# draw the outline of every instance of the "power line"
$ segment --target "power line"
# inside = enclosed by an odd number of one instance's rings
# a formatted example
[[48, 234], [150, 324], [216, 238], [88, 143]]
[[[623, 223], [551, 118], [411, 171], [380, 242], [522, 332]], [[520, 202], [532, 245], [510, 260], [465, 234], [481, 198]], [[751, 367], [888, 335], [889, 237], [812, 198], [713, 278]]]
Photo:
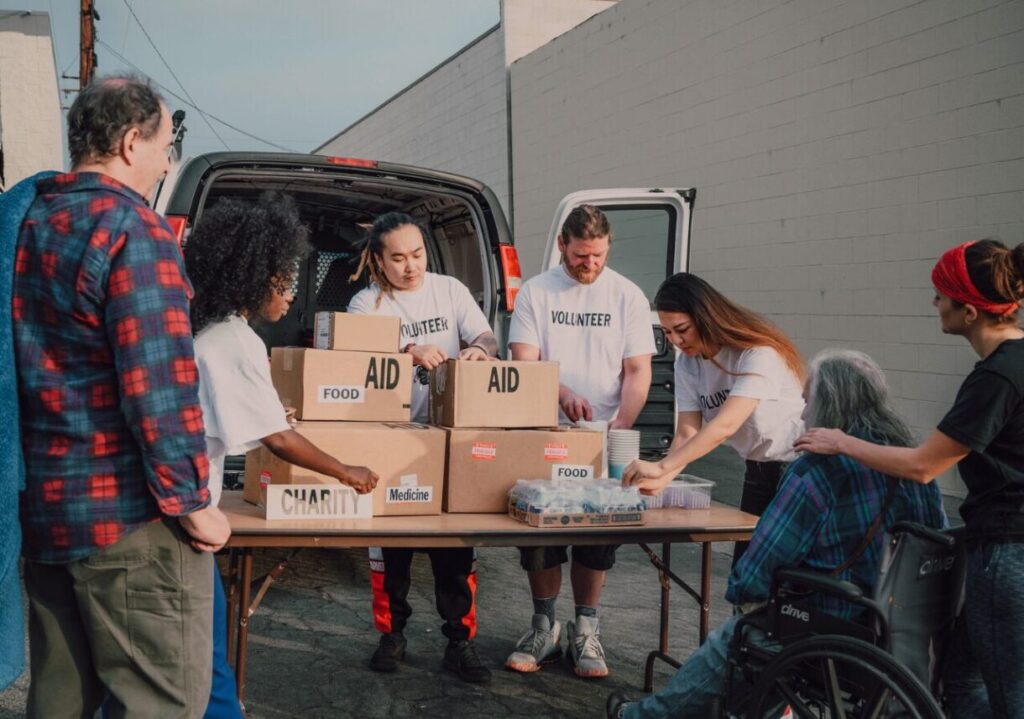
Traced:
[[212, 125], [206, 117], [205, 113], [198, 107], [192, 97], [157, 47], [155, 43], [127, 0], [123, 0], [125, 5], [153, 49], [165, 67], [180, 87], [182, 91], [197, 110], [209, 128], [226, 149], [231, 149], [225, 141]]
[[238, 133], [274, 148], [291, 153], [298, 152], [293, 149], [279, 145], [248, 132], [210, 113], [204, 111], [192, 102], [187, 100], [157, 81], [128, 59], [116, 51], [108, 44], [101, 39], [97, 39], [97, 44], [101, 45], [116, 58], [147, 78], [162, 90], [185, 105], [194, 109], [201, 114]]

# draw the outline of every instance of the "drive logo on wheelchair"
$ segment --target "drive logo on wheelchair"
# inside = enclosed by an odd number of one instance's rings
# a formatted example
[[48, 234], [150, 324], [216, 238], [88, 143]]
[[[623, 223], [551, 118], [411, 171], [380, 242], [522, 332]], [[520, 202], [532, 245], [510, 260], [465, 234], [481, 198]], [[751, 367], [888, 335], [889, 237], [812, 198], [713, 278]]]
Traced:
[[919, 578], [952, 570], [956, 560], [956, 555], [951, 554], [944, 556], [930, 556], [923, 558], [919, 566], [918, 573]]
[[810, 613], [791, 604], [784, 604], [780, 609], [780, 613], [784, 616], [790, 617], [806, 623], [810, 623]]

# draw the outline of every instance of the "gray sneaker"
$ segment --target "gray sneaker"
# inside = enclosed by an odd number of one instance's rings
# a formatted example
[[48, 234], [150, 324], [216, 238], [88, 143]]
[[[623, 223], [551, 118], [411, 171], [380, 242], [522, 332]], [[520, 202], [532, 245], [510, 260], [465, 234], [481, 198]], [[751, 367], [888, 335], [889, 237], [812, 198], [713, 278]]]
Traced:
[[599, 639], [598, 622], [597, 617], [577, 616], [575, 622], [570, 621], [567, 626], [567, 631], [569, 643], [569, 656], [574, 671], [578, 676], [586, 678], [598, 678], [607, 676], [609, 672], [605, 660], [604, 651]]
[[538, 671], [542, 665], [554, 662], [561, 658], [562, 654], [560, 643], [561, 625], [556, 620], [553, 625], [546, 614], [534, 614], [532, 618], [532, 627], [530, 631], [523, 635], [517, 643], [515, 650], [508, 657], [505, 664], [506, 668], [515, 671], [527, 673]]

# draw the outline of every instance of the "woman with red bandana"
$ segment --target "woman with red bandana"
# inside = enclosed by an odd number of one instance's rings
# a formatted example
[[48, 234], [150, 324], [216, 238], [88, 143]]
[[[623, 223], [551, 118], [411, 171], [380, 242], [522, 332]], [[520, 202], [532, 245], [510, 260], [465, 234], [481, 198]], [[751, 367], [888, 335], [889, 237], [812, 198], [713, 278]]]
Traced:
[[880, 472], [918, 482], [929, 482], [956, 464], [969, 493], [961, 508], [969, 558], [964, 611], [944, 675], [946, 700], [951, 717], [1020, 717], [1024, 706], [1024, 460], [1024, 333], [1017, 322], [1024, 293], [1024, 243], [1011, 250], [994, 239], [966, 243], [945, 252], [931, 273], [942, 332], [964, 337], [981, 359], [960, 387], [952, 408], [927, 439], [917, 448], [883, 447], [847, 435], [838, 430], [818, 428], [808, 431], [795, 442], [797, 450], [823, 454], [844, 454]]

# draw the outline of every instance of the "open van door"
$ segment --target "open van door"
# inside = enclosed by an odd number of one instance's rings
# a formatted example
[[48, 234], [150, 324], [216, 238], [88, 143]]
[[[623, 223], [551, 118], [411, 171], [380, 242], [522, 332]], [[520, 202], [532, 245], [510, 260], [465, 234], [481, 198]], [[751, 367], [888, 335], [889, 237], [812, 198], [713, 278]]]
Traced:
[[675, 426], [674, 367], [675, 353], [662, 332], [652, 303], [658, 287], [668, 276], [688, 269], [689, 243], [693, 207], [696, 195], [695, 189], [657, 188], [616, 188], [575, 192], [565, 197], [558, 206], [548, 238], [544, 269], [555, 268], [561, 261], [556, 237], [572, 209], [582, 204], [596, 205], [608, 216], [613, 232], [613, 241], [607, 265], [637, 284], [652, 304], [651, 319], [655, 334], [656, 352], [652, 364], [652, 382], [648, 400], [635, 425], [641, 433], [641, 454], [645, 457], [659, 456], [667, 450], [673, 438]]

